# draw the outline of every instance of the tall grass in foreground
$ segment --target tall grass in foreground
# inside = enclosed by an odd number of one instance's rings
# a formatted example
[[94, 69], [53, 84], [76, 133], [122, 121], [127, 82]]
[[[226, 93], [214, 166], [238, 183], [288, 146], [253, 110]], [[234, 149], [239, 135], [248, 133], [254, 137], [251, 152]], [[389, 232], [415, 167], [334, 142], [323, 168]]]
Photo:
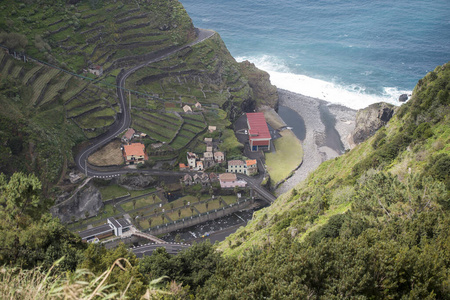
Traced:
[[[48, 272], [44, 272], [39, 268], [28, 270], [15, 267], [1, 267], [0, 272], [0, 299], [7, 300], [18, 300], [65, 299], [71, 300], [74, 299], [127, 299], [126, 293], [133, 279], [128, 283], [127, 288], [119, 293], [110, 291], [113, 284], [105, 284], [114, 267], [118, 267], [124, 271], [132, 266], [126, 258], [118, 258], [110, 268], [99, 276], [96, 276], [87, 270], [79, 269], [74, 272], [68, 272], [63, 274], [53, 275], [54, 269], [62, 259], [57, 261]], [[168, 277], [161, 277], [151, 282], [145, 295], [141, 299], [150, 299], [159, 294], [172, 294], [172, 292], [161, 290], [161, 283]], [[181, 285], [176, 287], [180, 288]]]

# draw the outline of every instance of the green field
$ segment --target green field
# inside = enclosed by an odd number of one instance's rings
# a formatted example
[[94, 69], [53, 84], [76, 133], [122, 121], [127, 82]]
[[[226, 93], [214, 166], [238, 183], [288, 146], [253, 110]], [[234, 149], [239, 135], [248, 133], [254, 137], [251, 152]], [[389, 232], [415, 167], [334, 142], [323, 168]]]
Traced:
[[281, 181], [290, 175], [292, 171], [298, 167], [302, 161], [303, 156], [303, 152], [302, 147], [300, 142], [293, 132], [289, 130], [285, 130], [281, 132], [282, 137], [273, 141], [276, 151], [275, 153], [266, 153], [265, 155], [267, 168], [270, 176], [272, 180], [272, 182], [277, 183]]

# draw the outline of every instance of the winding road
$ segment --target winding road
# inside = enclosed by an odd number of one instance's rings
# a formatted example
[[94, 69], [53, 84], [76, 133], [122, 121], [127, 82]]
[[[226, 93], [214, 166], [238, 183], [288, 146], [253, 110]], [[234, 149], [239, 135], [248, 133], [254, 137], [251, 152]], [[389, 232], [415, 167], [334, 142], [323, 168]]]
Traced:
[[[164, 59], [178, 52], [179, 51], [197, 44], [213, 36], [215, 32], [211, 30], [201, 29], [195, 29], [197, 38], [190, 43], [169, 51], [157, 57], [135, 66], [127, 70], [121, 72], [118, 76], [116, 81], [118, 86], [117, 91], [121, 113], [117, 114], [116, 122], [103, 134], [96, 138], [92, 139], [88, 145], [79, 151], [75, 158], [76, 164], [79, 170], [89, 177], [108, 178], [119, 176], [122, 174], [139, 172], [144, 174], [164, 176], [165, 175], [178, 175], [183, 176], [187, 172], [179, 172], [147, 169], [143, 169], [107, 168], [93, 168], [86, 163], [89, 156], [101, 147], [105, 145], [120, 134], [130, 127], [131, 123], [131, 113], [126, 103], [125, 86], [126, 79], [134, 72], [153, 63]], [[251, 187], [265, 200], [271, 204], [277, 198], [249, 177], [238, 173], [238, 178], [246, 180]]]

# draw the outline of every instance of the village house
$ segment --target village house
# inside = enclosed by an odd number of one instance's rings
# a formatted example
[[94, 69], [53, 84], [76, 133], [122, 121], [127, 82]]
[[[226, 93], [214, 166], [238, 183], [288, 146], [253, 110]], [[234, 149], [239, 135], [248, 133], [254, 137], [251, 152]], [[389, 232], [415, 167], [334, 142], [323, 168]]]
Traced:
[[201, 171], [204, 170], [204, 166], [202, 161], [196, 161], [196, 166], [195, 170]]
[[251, 176], [256, 174], [258, 170], [257, 167], [257, 160], [246, 160], [247, 171], [247, 175]]
[[220, 152], [214, 152], [214, 160], [218, 163], [219, 163], [223, 162], [225, 157], [224, 158], [224, 153], [219, 151]]
[[219, 174], [219, 180], [221, 188], [229, 188], [240, 187], [244, 187], [246, 186], [246, 182], [242, 180], [237, 180], [237, 178], [236, 174], [232, 173], [222, 173], [224, 174]]
[[202, 108], [202, 105], [198, 102], [195, 103], [195, 108], [200, 109]]
[[145, 152], [145, 145], [141, 143], [133, 143], [129, 145], [124, 145], [124, 149], [123, 153], [127, 165], [128, 164], [138, 164], [145, 163], [143, 162], [149, 158]]
[[98, 65], [93, 65], [88, 68], [89, 73], [91, 73], [97, 76], [99, 76], [103, 75], [103, 67]]
[[202, 186], [208, 186], [210, 183], [208, 174], [204, 173], [201, 176], [201, 180]]
[[253, 151], [266, 150], [270, 150], [271, 136], [263, 113], [259, 112], [259, 113], [246, 113], [247, 119], [248, 130], [249, 136], [249, 140], [250, 150]]
[[204, 160], [207, 161], [213, 161], [214, 159], [213, 152], [209, 151], [205, 152], [204, 153]]
[[191, 152], [187, 152], [187, 160], [189, 168], [194, 169], [196, 168], [197, 155], [196, 154]]
[[208, 126], [208, 131], [211, 133], [215, 131], [216, 131], [216, 126]]
[[228, 161], [228, 167], [227, 172], [230, 173], [240, 173], [246, 175], [247, 175], [247, 166], [245, 162], [241, 160], [230, 160], [232, 161]]
[[206, 152], [211, 152], [212, 154], [213, 149], [212, 145], [206, 147]]
[[192, 185], [193, 183], [193, 179], [191, 175], [187, 174], [185, 174], [182, 180], [184, 184], [188, 186], [188, 185]]
[[192, 178], [193, 178], [193, 184], [201, 184], [202, 182], [201, 176], [198, 174], [194, 174]]
[[123, 136], [122, 139], [123, 142], [127, 143], [131, 141], [135, 133], [135, 130], [131, 128], [129, 128]]
[[186, 106], [183, 106], [183, 111], [186, 113], [192, 112], [192, 108], [188, 105], [184, 105]]
[[179, 170], [182, 171], [189, 171], [189, 166], [187, 166], [183, 163], [179, 163]]
[[208, 145], [208, 143], [211, 143], [212, 145], [213, 139], [211, 138], [204, 138], [204, 142]]

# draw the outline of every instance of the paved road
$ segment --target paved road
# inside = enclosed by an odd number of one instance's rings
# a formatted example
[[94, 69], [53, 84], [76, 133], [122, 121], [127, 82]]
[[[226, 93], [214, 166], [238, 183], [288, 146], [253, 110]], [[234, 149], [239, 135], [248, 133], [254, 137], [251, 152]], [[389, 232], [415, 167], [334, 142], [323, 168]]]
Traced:
[[141, 258], [145, 255], [149, 256], [150, 255], [151, 255], [153, 251], [157, 249], [157, 248], [164, 247], [169, 254], [176, 254], [183, 250], [191, 246], [189, 244], [169, 243], [161, 243], [159, 244], [149, 244], [141, 246], [130, 248], [130, 250], [137, 256], [135, 257]]
[[[75, 159], [78, 169], [89, 176], [98, 177], [112, 177], [131, 172], [136, 172], [137, 170], [129, 170], [124, 169], [112, 171], [98, 170], [94, 170], [87, 165], [87, 158], [94, 152], [130, 127], [131, 123], [131, 114], [126, 103], [125, 86], [126, 79], [134, 72], [150, 64], [164, 59], [172, 55], [181, 50], [199, 43], [209, 38], [215, 34], [214, 31], [202, 29], [196, 29], [197, 37], [193, 42], [170, 51], [163, 54], [158, 57], [145, 62], [131, 68], [121, 73], [117, 79], [117, 86], [118, 84], [117, 92], [119, 99], [119, 104], [122, 112], [118, 114], [117, 119], [113, 126], [104, 134], [97, 138], [92, 140], [88, 146], [81, 150], [80, 150]], [[160, 172], [162, 171], [148, 170], [144, 171], [145, 172], [154, 175], [165, 175]], [[143, 172], [140, 169], [139, 172]]]
[[[210, 30], [200, 29], [196, 29], [197, 37], [193, 42], [167, 52], [157, 57], [140, 64], [120, 73], [117, 79], [117, 91], [121, 113], [118, 114], [116, 122], [111, 126], [107, 132], [92, 140], [84, 149], [80, 150], [75, 159], [76, 164], [79, 170], [88, 176], [102, 178], [109, 178], [119, 176], [122, 174], [139, 172], [146, 174], [163, 176], [176, 175], [184, 176], [185, 172], [178, 172], [147, 169], [146, 170], [140, 169], [110, 168], [93, 168], [87, 165], [87, 159], [91, 154], [129, 128], [131, 124], [131, 113], [126, 103], [125, 86], [126, 79], [134, 72], [150, 64], [164, 59], [172, 55], [181, 50], [199, 43], [213, 36], [215, 32]], [[241, 174], [237, 174], [238, 178], [246, 180], [251, 187], [265, 200], [271, 203], [275, 201], [276, 197], [274, 196], [264, 188], [260, 186], [260, 182], [256, 182], [256, 180]]]

